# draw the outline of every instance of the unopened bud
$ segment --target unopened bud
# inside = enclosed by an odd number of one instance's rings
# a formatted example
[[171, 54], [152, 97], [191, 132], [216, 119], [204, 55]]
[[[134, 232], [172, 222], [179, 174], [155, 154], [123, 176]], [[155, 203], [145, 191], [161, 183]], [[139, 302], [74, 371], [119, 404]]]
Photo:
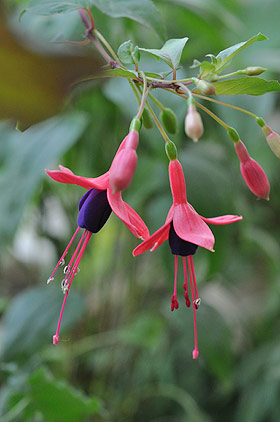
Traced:
[[196, 108], [194, 104], [190, 104], [188, 108], [188, 110], [187, 114], [185, 118], [185, 132], [193, 141], [197, 142], [199, 138], [203, 135], [204, 130], [202, 120], [200, 115], [196, 110]]
[[111, 166], [109, 180], [113, 193], [121, 191], [127, 188], [131, 182], [136, 168], [137, 162], [137, 156], [136, 151], [138, 144], [139, 133], [133, 129], [126, 138], [125, 146], [120, 152], [116, 154]]
[[243, 70], [244, 74], [245, 74], [249, 76], [256, 76], [261, 74], [267, 70], [268, 69], [258, 66], [250, 66]]
[[270, 185], [266, 175], [262, 168], [255, 160], [251, 158], [243, 142], [241, 140], [235, 144], [235, 149], [238, 157], [240, 161], [240, 170], [243, 178], [245, 182], [249, 188], [255, 195], [259, 197], [267, 200], [269, 199]]
[[210, 83], [204, 80], [198, 80], [195, 82], [197, 87], [202, 94], [207, 95], [214, 95], [216, 94], [214, 86]]
[[256, 116], [256, 120], [259, 125], [262, 129], [262, 130], [266, 137], [267, 142], [272, 151], [278, 159], [279, 157], [280, 159], [280, 135], [276, 132], [274, 131], [266, 124], [262, 118]]
[[175, 114], [172, 109], [168, 108], [165, 108], [160, 114], [160, 118], [165, 128], [170, 134], [174, 134], [177, 132], [178, 128], [177, 118]]
[[143, 124], [146, 129], [152, 129], [154, 126], [153, 120], [151, 116], [151, 114], [148, 109], [144, 108], [143, 110], [142, 117]]

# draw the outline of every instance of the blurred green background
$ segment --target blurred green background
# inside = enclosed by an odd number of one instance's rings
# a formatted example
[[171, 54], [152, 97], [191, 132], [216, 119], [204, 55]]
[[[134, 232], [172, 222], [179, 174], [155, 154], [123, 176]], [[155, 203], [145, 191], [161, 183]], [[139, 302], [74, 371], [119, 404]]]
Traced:
[[[252, 118], [230, 109], [213, 106], [212, 110], [237, 130], [254, 158], [263, 166], [271, 182], [270, 202], [258, 201], [245, 186], [233, 148], [224, 130], [204, 114], [205, 134], [198, 144], [193, 144], [184, 134], [182, 125], [187, 106], [180, 98], [160, 92], [157, 97], [176, 111], [180, 124], [179, 133], [174, 137], [186, 176], [189, 202], [204, 216], [216, 216], [226, 213], [243, 215], [243, 221], [232, 226], [213, 226], [216, 241], [214, 255], [200, 248], [195, 257], [195, 267], [202, 304], [197, 314], [200, 355], [198, 361], [192, 361], [193, 337], [192, 312], [184, 306], [181, 267], [179, 273], [179, 311], [170, 313], [173, 276], [173, 258], [166, 243], [154, 253], [133, 258], [131, 252], [139, 242], [113, 214], [100, 233], [94, 235], [80, 265], [81, 272], [75, 279], [63, 318], [60, 344], [54, 348], [52, 341], [63, 296], [60, 289], [61, 270], [52, 286], [47, 286], [46, 281], [76, 227], [78, 201], [84, 192], [82, 188], [59, 184], [45, 177], [44, 168], [54, 169], [60, 163], [81, 175], [93, 177], [106, 171], [138, 107], [127, 81], [111, 80], [100, 83], [88, 83], [76, 88], [59, 114], [20, 133], [12, 122], [0, 121], [0, 245], [1, 249], [0, 266], [0, 418], [1, 422], [85, 422], [90, 421], [131, 422], [280, 422], [280, 328], [279, 163], [268, 147], [264, 137]], [[264, 77], [268, 79], [279, 79], [279, 0], [239, 0], [169, 0], [155, 2], [166, 27], [165, 39], [188, 36], [190, 40], [184, 50], [181, 74], [191, 75], [190, 66], [194, 58], [202, 60], [207, 53], [216, 54], [222, 49], [262, 32], [269, 37], [269, 41], [257, 43], [236, 58], [234, 68], [258, 65], [269, 68]], [[139, 162], [132, 184], [124, 194], [124, 199], [140, 213], [152, 233], [163, 223], [171, 202], [166, 159], [162, 140], [156, 129], [143, 129], [138, 150]], [[29, 47], [33, 48], [39, 40], [47, 46], [58, 36], [74, 40], [81, 39], [83, 28], [77, 13], [45, 17], [26, 14], [18, 24], [19, 13], [28, 1], [10, 0], [6, 2], [7, 18], [20, 34], [27, 36]], [[128, 19], [112, 19], [96, 10], [94, 14], [97, 27], [116, 48], [124, 41], [130, 39], [140, 46], [159, 49], [163, 42], [150, 30]], [[272, 93], [259, 97], [238, 96], [227, 100], [261, 115], [276, 131], [280, 131], [280, 97]], [[159, 62], [151, 59], [144, 67], [158, 71]]]

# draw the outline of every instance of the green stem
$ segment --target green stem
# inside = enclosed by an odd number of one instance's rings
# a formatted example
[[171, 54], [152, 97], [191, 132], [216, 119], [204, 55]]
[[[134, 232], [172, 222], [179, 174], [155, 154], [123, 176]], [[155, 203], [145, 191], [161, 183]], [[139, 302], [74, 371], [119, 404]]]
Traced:
[[139, 107], [141, 103], [141, 99], [133, 82], [129, 79], [128, 80], [130, 85], [135, 95], [139, 105]]
[[223, 127], [227, 130], [231, 128], [231, 127], [222, 120], [206, 107], [199, 103], [200, 102], [195, 101], [195, 104], [200, 108], [203, 110], [209, 115]]
[[255, 118], [258, 116], [247, 110], [240, 107], [225, 103], [220, 101], [213, 98], [208, 97], [198, 94], [193, 93], [193, 95], [197, 97], [208, 101], [213, 102], [220, 105], [237, 110], [249, 115]]
[[144, 109], [148, 94], [152, 88], [151, 86], [147, 88], [147, 80], [145, 75], [143, 71], [140, 71], [140, 75], [143, 79], [144, 83], [143, 86], [142, 97], [138, 112], [136, 116], [135, 117], [136, 119], [140, 119], [142, 115]]
[[121, 65], [121, 63], [117, 55], [114, 51], [110, 44], [108, 42], [100, 32], [96, 29], [93, 30], [95, 31], [93, 31], [97, 38], [100, 40], [110, 53], [111, 55], [115, 60], [115, 61]]
[[188, 82], [189, 84], [193, 83], [193, 78], [189, 78], [178, 80], [175, 79], [171, 80], [160, 79], [149, 77], [147, 75], [147, 79], [152, 82], [162, 83], [167, 84], [165, 83], [171, 84]]

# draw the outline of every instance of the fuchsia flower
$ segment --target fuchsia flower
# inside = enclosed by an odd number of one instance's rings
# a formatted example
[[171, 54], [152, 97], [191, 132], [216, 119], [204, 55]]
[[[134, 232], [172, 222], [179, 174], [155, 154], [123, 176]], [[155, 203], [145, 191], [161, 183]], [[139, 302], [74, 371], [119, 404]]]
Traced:
[[[112, 211], [123, 221], [134, 236], [144, 239], [149, 236], [149, 232], [145, 224], [139, 215], [126, 203], [122, 199], [120, 192], [113, 194], [109, 181], [111, 168], [108, 172], [96, 178], [89, 178], [76, 175], [70, 170], [60, 165], [60, 170], [46, 170], [46, 173], [53, 179], [59, 182], [79, 185], [88, 190], [82, 197], [79, 204], [78, 226], [69, 243], [48, 280], [48, 283], [54, 279], [54, 275], [59, 265], [64, 265], [64, 259], [72, 243], [80, 229], [85, 229], [72, 256], [68, 264], [64, 269], [65, 277], [62, 282], [62, 289], [65, 295], [60, 315], [56, 333], [53, 337], [53, 343], [57, 344], [59, 340], [59, 332], [62, 316], [67, 298], [74, 276], [79, 270], [78, 266], [87, 245], [93, 233], [97, 233], [101, 229], [108, 219]], [[128, 134], [121, 144], [116, 154], [115, 159], [125, 147], [127, 139], [129, 139], [130, 134]]]
[[267, 176], [262, 168], [255, 160], [251, 158], [243, 142], [240, 140], [234, 144], [236, 153], [240, 161], [240, 170], [244, 180], [247, 185], [252, 192], [257, 196], [264, 199], [269, 199], [270, 185]]
[[233, 223], [242, 219], [242, 217], [234, 215], [228, 215], [212, 218], [206, 218], [199, 215], [187, 201], [185, 180], [181, 164], [178, 160], [171, 160], [169, 164], [169, 175], [170, 183], [173, 199], [173, 203], [168, 213], [165, 224], [153, 234], [143, 241], [144, 242], [134, 249], [133, 254], [135, 256], [141, 254], [149, 249], [153, 251], [159, 247], [162, 243], [168, 239], [172, 254], [175, 255], [175, 267], [174, 292], [171, 298], [171, 310], [177, 309], [179, 306], [177, 298], [177, 273], [178, 255], [182, 256], [184, 271], [184, 293], [186, 304], [189, 307], [191, 303], [189, 298], [188, 287], [188, 276], [190, 283], [193, 307], [194, 325], [195, 347], [193, 351], [193, 359], [198, 358], [196, 316], [196, 310], [199, 306], [201, 301], [199, 297], [197, 287], [193, 261], [193, 257], [198, 246], [205, 248], [213, 252], [213, 248], [215, 240], [212, 232], [207, 224], [223, 225]]

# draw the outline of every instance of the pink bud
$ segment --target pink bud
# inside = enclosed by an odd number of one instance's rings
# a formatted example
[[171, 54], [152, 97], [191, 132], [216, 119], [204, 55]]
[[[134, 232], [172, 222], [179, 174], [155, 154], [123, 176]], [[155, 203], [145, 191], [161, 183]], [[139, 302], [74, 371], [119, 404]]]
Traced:
[[241, 140], [235, 144], [235, 149], [238, 157], [240, 161], [240, 170], [244, 180], [251, 191], [257, 196], [264, 199], [269, 199], [270, 185], [266, 175], [262, 168], [255, 160], [251, 158], [243, 142]]
[[196, 142], [198, 141], [198, 140], [202, 135], [204, 131], [202, 120], [200, 115], [196, 110], [196, 108], [194, 104], [192, 104], [188, 107], [188, 111], [185, 120], [185, 133], [192, 139]]
[[137, 131], [133, 130], [127, 135], [124, 148], [119, 152], [116, 155], [111, 166], [109, 179], [110, 183], [113, 193], [121, 191], [127, 188], [131, 182], [136, 168], [137, 162], [137, 156], [136, 151], [138, 144], [138, 138], [139, 136]]
[[269, 126], [265, 125], [262, 129], [265, 135], [269, 146], [277, 158], [280, 158], [280, 135], [272, 130], [271, 129]]

